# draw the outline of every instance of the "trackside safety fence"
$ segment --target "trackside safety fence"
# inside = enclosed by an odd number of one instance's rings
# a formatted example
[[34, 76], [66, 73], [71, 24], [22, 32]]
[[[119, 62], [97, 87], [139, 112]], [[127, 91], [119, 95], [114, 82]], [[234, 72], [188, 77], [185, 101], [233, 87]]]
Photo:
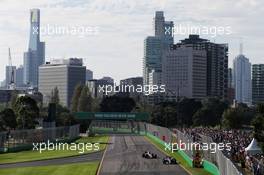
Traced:
[[57, 127], [50, 128], [38, 129], [18, 130], [12, 130], [9, 132], [0, 132], [0, 152], [21, 150], [22, 149], [29, 148], [33, 145], [31, 144], [34, 143], [45, 142], [49, 140], [51, 141], [70, 140], [78, 137], [79, 135], [79, 125], [75, 125], [71, 126]]
[[[219, 169], [221, 175], [240, 175], [243, 173], [240, 173], [238, 169], [235, 166], [231, 160], [225, 156], [223, 152], [217, 149], [216, 148], [216, 153], [211, 153], [210, 150], [203, 150], [205, 159], [216, 164]], [[211, 137], [206, 136], [202, 135], [200, 135], [201, 137], [201, 141], [202, 143], [206, 143], [209, 145], [212, 143], [214, 143]]]
[[[164, 144], [165, 146], [165, 143], [177, 143], [179, 147], [181, 143], [190, 143], [192, 142], [192, 138], [186, 135], [180, 131], [178, 130], [174, 130], [174, 132], [167, 128], [158, 126], [151, 124], [146, 124], [146, 127], [147, 135], [150, 135], [150, 137], [154, 137], [157, 139], [159, 139], [159, 142]], [[189, 166], [193, 166], [192, 165], [193, 152], [190, 150], [185, 150], [183, 151], [179, 150], [178, 152], [181, 157], [187, 162]], [[212, 163], [208, 161], [205, 160], [204, 163], [204, 169], [214, 175], [220, 175], [219, 169]], [[228, 174], [231, 175], [233, 174]]]

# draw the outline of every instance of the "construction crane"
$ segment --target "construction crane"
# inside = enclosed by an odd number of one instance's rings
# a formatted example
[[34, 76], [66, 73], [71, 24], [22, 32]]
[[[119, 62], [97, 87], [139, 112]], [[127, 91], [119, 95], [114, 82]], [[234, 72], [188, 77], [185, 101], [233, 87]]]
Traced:
[[8, 82], [8, 89], [15, 89], [14, 71], [15, 71], [13, 66], [12, 65], [11, 51], [9, 47], [8, 49], [9, 53], [9, 59], [8, 57], [9, 61], [9, 68], [11, 68], [11, 75], [10, 82]]

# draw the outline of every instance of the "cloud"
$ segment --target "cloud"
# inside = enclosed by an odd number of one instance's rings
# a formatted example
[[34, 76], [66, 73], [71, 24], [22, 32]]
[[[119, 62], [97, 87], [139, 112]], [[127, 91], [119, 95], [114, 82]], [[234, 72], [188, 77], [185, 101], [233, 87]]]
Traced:
[[[229, 43], [230, 63], [238, 52], [238, 46], [239, 38], [243, 36], [245, 54], [250, 58], [253, 63], [261, 61], [264, 42], [262, 39], [264, 26], [264, 22], [261, 17], [264, 15], [264, 3], [260, 0], [243, 0], [239, 1], [233, 0], [216, 1], [213, 3], [209, 0], [200, 0], [198, 4], [196, 0], [40, 0], [36, 1], [30, 0], [21, 1], [11, 0], [2, 0], [0, 3], [0, 53], [3, 63], [0, 67], [0, 79], [4, 79], [4, 70], [7, 63], [8, 53], [7, 46], [12, 48], [13, 62], [17, 65], [22, 64], [23, 60], [23, 52], [27, 49], [29, 37], [29, 8], [41, 8], [41, 26], [51, 25], [66, 26], [95, 26], [99, 28], [98, 35], [81, 38], [74, 36], [42, 36], [40, 39], [46, 42], [46, 56], [47, 60], [56, 57], [83, 57], [88, 68], [94, 71], [96, 77], [100, 77], [109, 75], [117, 79], [125, 78], [131, 76], [142, 75], [143, 42], [148, 35], [153, 35], [153, 18], [156, 10], [164, 10], [165, 14], [166, 20], [173, 20], [175, 24], [187, 23], [194, 25], [231, 26], [234, 35], [213, 38], [218, 42]], [[176, 35], [175, 42], [188, 36]]]

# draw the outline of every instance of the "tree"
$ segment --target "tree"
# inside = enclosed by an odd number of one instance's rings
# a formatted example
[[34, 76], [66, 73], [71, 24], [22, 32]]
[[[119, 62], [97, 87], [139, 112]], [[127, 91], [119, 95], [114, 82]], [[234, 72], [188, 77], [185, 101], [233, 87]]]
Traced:
[[263, 152], [264, 150], [264, 104], [258, 104], [257, 107], [257, 112], [256, 117], [252, 120], [252, 124], [254, 128], [254, 136], [257, 140], [261, 146]]
[[226, 109], [228, 109], [228, 105], [229, 106], [227, 101], [222, 100], [218, 98], [209, 98], [204, 101], [203, 102], [203, 107], [204, 107], [209, 110], [211, 110], [211, 119], [213, 127], [215, 125], [221, 124], [223, 114]]
[[179, 120], [177, 116], [177, 110], [175, 106], [178, 104], [172, 103], [164, 102], [155, 106], [151, 114], [151, 123], [161, 126], [168, 127], [173, 127], [180, 123], [178, 120]]
[[13, 91], [11, 95], [10, 104], [9, 102], [9, 107], [13, 109], [15, 108], [16, 101], [18, 97], [18, 95], [17, 91]]
[[92, 110], [92, 99], [91, 95], [87, 86], [84, 86], [82, 89], [79, 100], [78, 105], [78, 111], [80, 111], [87, 112]]
[[91, 111], [96, 112], [100, 111], [100, 99], [94, 98], [92, 98], [92, 106], [90, 107], [92, 107]]
[[58, 121], [59, 119], [60, 124], [63, 126], [70, 126], [76, 124], [77, 122], [74, 116], [70, 113], [66, 112], [62, 112], [59, 116]]
[[77, 112], [78, 108], [79, 99], [83, 86], [80, 84], [76, 85], [76, 86], [74, 90], [74, 92], [71, 103], [71, 111], [73, 112]]
[[50, 103], [60, 104], [58, 103], [60, 102], [59, 95], [59, 91], [57, 87], [57, 85], [51, 92], [51, 98]]
[[264, 117], [262, 114], [259, 114], [253, 119], [252, 124], [254, 127], [254, 137], [260, 142], [264, 142]]
[[143, 112], [152, 113], [153, 111], [153, 106], [149, 104], [144, 101], [138, 101], [134, 109], [133, 108], [133, 112]]
[[59, 126], [64, 126], [64, 118], [63, 118], [65, 115], [70, 113], [70, 110], [66, 107], [63, 106], [59, 104], [57, 105], [56, 106], [56, 125]]
[[260, 114], [264, 114], [264, 103], [261, 103], [257, 104], [256, 112]]
[[35, 100], [28, 96], [22, 96], [18, 98], [15, 104], [14, 111], [17, 117], [17, 120], [18, 128], [26, 129], [30, 129], [35, 127], [36, 124], [35, 119], [39, 117], [39, 109]]
[[253, 119], [256, 114], [256, 112], [254, 108], [249, 108], [246, 104], [240, 103], [234, 108], [228, 109], [224, 112], [222, 120], [223, 127], [230, 128], [232, 129], [233, 128], [237, 129], [242, 127], [244, 125], [251, 125], [251, 123]]
[[17, 125], [16, 118], [15, 114], [13, 110], [9, 108], [8, 108], [4, 109], [4, 110], [0, 112], [0, 119], [2, 122], [2, 127], [6, 130], [11, 129], [15, 129]]
[[192, 99], [184, 98], [184, 99], [180, 101], [178, 105], [177, 104], [178, 111], [179, 117], [178, 115], [179, 124], [182, 125], [187, 125], [185, 126], [190, 127], [193, 123], [193, 122], [192, 118], [195, 113], [202, 107], [202, 103], [199, 101], [194, 100], [196, 99]]
[[211, 116], [213, 116], [213, 112], [212, 110], [207, 108], [208, 107], [204, 107], [200, 109], [194, 114], [193, 119], [193, 125], [196, 126], [214, 126], [218, 124], [216, 120], [215, 121], [213, 117]]
[[226, 128], [237, 129], [241, 128], [242, 124], [243, 114], [242, 110], [239, 108], [229, 108], [231, 109], [227, 109], [223, 114], [223, 122], [222, 122], [224, 127]]
[[131, 112], [134, 108], [136, 106], [135, 102], [132, 98], [128, 97], [111, 96], [109, 97], [105, 97], [100, 104], [100, 111], [105, 112]]

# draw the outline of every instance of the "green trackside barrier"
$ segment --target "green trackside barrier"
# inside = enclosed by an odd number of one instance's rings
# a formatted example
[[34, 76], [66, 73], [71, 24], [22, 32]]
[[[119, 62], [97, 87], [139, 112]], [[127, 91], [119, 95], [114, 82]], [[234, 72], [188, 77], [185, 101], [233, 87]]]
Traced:
[[206, 160], [204, 160], [203, 166], [204, 164], [204, 169], [209, 172], [213, 175], [220, 175], [219, 169], [216, 167], [216, 165]]
[[[178, 152], [188, 164], [190, 166], [192, 166], [192, 159], [190, 158], [189, 157], [187, 154], [180, 150]], [[148, 132], [147, 131], [147, 136], [159, 143], [159, 144], [164, 145], [165, 145], [165, 142], [160, 139], [157, 137]]]
[[[203, 166], [204, 164], [204, 169], [209, 172], [213, 175], [220, 175], [219, 169], [216, 166], [216, 165], [206, 160], [204, 160]], [[187, 162], [190, 167], [192, 167], [192, 160], [184, 151], [180, 150], [178, 150], [178, 152], [183, 159]], [[165, 144], [165, 142], [157, 137], [148, 132], [147, 131], [146, 135], [160, 144], [163, 145]]]

